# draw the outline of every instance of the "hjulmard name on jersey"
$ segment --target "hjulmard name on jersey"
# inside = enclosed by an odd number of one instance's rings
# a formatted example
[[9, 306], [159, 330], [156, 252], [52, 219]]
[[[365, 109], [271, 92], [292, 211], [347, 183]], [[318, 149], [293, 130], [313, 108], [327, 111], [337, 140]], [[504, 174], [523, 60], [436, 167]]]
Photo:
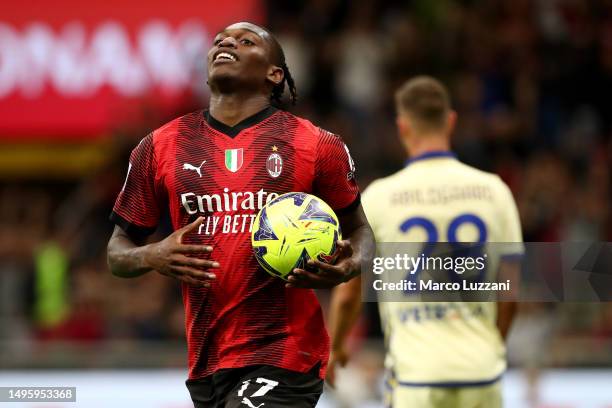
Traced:
[[[263, 206], [278, 196], [278, 193], [269, 193], [261, 189], [257, 192], [247, 191], [242, 192], [230, 191], [226, 186], [221, 194], [205, 194], [199, 195], [192, 192], [184, 193], [180, 194], [181, 205], [188, 215], [194, 215], [200, 213], [206, 216], [199, 228], [198, 233], [206, 235], [215, 235], [216, 233], [233, 234], [251, 232], [253, 223], [256, 217], [256, 212], [260, 210]], [[234, 212], [240, 212], [245, 211], [246, 213], [219, 215], [211, 215], [215, 213]]]
[[438, 282], [431, 280], [422, 280], [417, 282], [406, 280], [402, 280], [398, 282], [387, 282], [379, 279], [373, 281], [373, 288], [377, 291], [465, 291], [510, 291], [511, 281], [501, 282], [472, 282], [465, 280], [461, 282]]

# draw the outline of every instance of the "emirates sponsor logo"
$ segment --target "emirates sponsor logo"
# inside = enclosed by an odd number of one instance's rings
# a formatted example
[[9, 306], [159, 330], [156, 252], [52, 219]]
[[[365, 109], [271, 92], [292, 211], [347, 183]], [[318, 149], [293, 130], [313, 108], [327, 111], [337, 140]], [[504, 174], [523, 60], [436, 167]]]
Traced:
[[278, 196], [278, 193], [269, 193], [261, 189], [256, 192], [247, 191], [241, 192], [230, 191], [226, 186], [221, 194], [206, 194], [200, 195], [190, 192], [181, 194], [181, 203], [186, 212], [190, 215], [194, 215], [200, 213], [225, 212], [248, 210], [259, 210], [266, 204]]
[[[231, 191], [226, 186], [220, 194], [204, 194], [200, 195], [192, 192], [183, 193], [180, 195], [181, 205], [188, 215], [203, 214], [205, 218], [199, 229], [199, 234], [212, 235], [217, 233], [230, 234], [244, 233], [252, 231], [252, 225], [256, 216], [256, 212], [273, 199], [278, 197], [278, 193], [269, 193], [261, 189], [257, 192], [247, 191]], [[234, 214], [218, 214], [228, 212]]]

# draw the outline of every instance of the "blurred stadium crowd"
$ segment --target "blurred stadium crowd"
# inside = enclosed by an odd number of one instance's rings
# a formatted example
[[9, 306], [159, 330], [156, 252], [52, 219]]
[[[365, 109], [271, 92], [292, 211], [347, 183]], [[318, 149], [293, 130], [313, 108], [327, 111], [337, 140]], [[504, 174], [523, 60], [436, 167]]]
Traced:
[[[289, 109], [344, 137], [355, 159], [362, 188], [372, 180], [400, 169], [405, 158], [394, 127], [393, 92], [406, 78], [423, 73], [439, 77], [450, 87], [459, 119], [453, 145], [462, 161], [499, 174], [510, 186], [519, 204], [525, 241], [610, 241], [612, 237], [611, 190], [612, 137], [612, 1], [549, 0], [481, 1], [359, 1], [321, 0], [290, 2], [276, 1], [267, 2], [268, 25], [282, 43], [299, 92], [298, 106]], [[81, 179], [3, 180], [0, 190], [0, 346], [0, 367], [67, 366], [137, 365], [184, 366], [183, 315], [179, 285], [155, 274], [134, 280], [120, 280], [109, 275], [105, 262], [105, 246], [113, 226], [106, 220], [126, 171], [128, 153], [140, 138], [169, 119], [205, 105], [205, 93], [186, 98], [184, 110], [159, 113], [143, 104], [142, 121], [118, 129], [104, 165]], [[600, 304], [524, 305], [511, 340], [510, 356], [517, 365], [587, 366], [612, 364], [612, 305]], [[359, 335], [376, 343], [379, 338], [375, 305], [367, 305]], [[41, 351], [70, 342], [70, 351], [60, 358]], [[376, 373], [378, 359], [364, 351], [360, 358]], [[156, 352], [139, 359], [131, 351], [148, 345]], [[106, 353], [91, 353], [87, 345], [115, 350], [115, 359]]]

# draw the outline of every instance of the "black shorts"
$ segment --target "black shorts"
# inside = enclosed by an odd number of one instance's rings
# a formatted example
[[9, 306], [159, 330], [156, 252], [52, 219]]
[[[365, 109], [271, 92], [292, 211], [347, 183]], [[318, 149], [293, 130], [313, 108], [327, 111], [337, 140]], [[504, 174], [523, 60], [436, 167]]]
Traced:
[[315, 406], [323, 390], [323, 381], [318, 377], [319, 363], [309, 373], [301, 373], [271, 366], [260, 365], [234, 369], [222, 369], [202, 379], [192, 380], [187, 380], [186, 384], [196, 408], [311, 408]]

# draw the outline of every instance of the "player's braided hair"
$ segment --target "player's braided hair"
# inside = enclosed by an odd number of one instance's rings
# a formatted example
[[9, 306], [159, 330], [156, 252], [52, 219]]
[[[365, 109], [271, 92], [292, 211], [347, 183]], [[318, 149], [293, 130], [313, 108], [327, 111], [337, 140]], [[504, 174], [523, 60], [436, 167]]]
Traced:
[[289, 88], [290, 96], [292, 105], [295, 105], [297, 101], [297, 91], [294, 80], [285, 62], [282, 62], [281, 67], [284, 73], [283, 80], [278, 84], [273, 87], [271, 98], [273, 101], [279, 104], [281, 103], [281, 99], [285, 89], [285, 82]]
[[288, 86], [292, 105], [295, 105], [297, 101], [297, 91], [294, 80], [286, 63], [284, 52], [279, 42], [271, 35], [273, 46], [274, 58], [283, 71], [283, 78], [281, 82], [273, 87], [271, 96], [271, 100], [276, 104], [280, 105], [285, 88], [285, 83]]

